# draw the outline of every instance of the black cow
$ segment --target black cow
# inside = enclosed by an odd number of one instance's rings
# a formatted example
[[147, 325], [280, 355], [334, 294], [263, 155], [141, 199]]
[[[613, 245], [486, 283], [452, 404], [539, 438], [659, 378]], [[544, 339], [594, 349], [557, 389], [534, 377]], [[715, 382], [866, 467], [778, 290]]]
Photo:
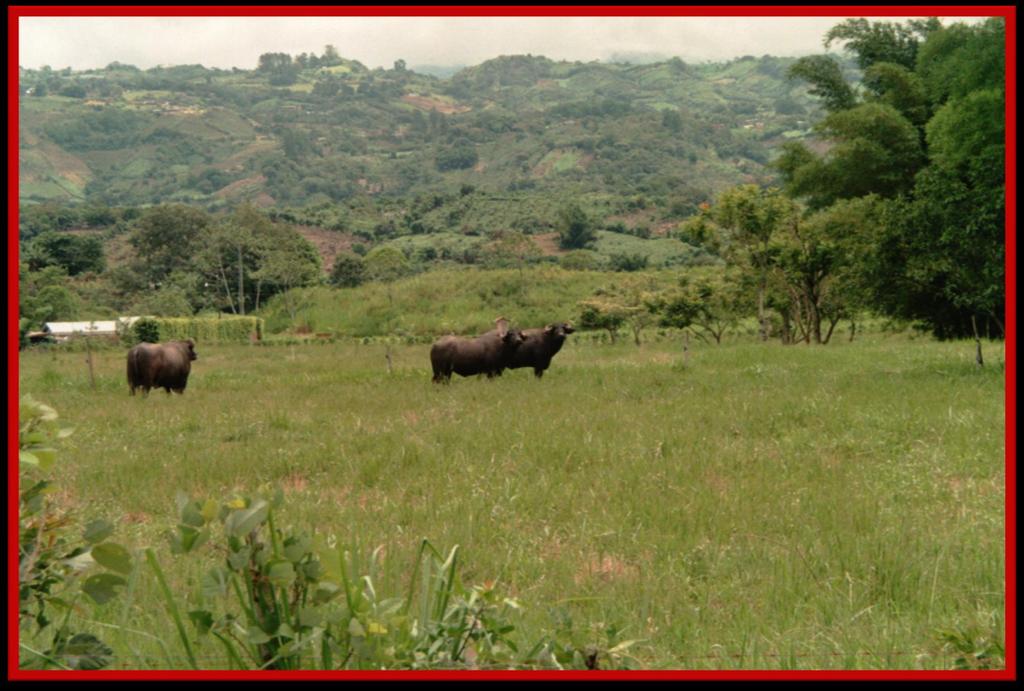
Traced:
[[524, 342], [514, 352], [509, 365], [511, 369], [530, 367], [534, 369], [535, 376], [539, 379], [550, 365], [552, 359], [560, 350], [567, 335], [574, 332], [574, 328], [568, 323], [550, 324], [542, 328], [523, 330]]
[[186, 387], [192, 361], [197, 359], [193, 340], [173, 341], [163, 344], [140, 343], [130, 350], [127, 357], [127, 376], [131, 395], [135, 395], [136, 388], [142, 388], [143, 396], [147, 396], [151, 388], [164, 388], [169, 395], [172, 390], [181, 395]]
[[439, 339], [433, 344], [430, 354], [434, 382], [449, 382], [453, 372], [464, 377], [485, 373], [489, 378], [500, 375], [503, 369], [508, 367], [511, 356], [523, 341], [522, 331], [510, 328], [506, 319], [501, 317], [496, 320], [497, 328], [475, 338], [466, 338], [454, 336], [446, 336]]

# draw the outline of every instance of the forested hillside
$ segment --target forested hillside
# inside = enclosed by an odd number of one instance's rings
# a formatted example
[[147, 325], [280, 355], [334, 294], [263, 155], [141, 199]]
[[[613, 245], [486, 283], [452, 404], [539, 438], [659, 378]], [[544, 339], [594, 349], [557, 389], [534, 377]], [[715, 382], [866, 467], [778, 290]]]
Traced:
[[[295, 210], [296, 215], [339, 229], [373, 229], [383, 214], [398, 213], [419, 231], [488, 231], [498, 225], [530, 231], [551, 225], [550, 202], [571, 194], [611, 214], [638, 195], [674, 216], [685, 216], [729, 184], [769, 181], [765, 165], [782, 142], [804, 139], [819, 110], [804, 85], [785, 76], [792, 59], [748, 57], [724, 64], [688, 65], [679, 60], [647, 65], [555, 62], [542, 57], [503, 56], [463, 70], [445, 80], [407, 70], [401, 60], [391, 69], [371, 69], [341, 57], [329, 45], [322, 56], [264, 54], [255, 70], [217, 70], [195, 65], [140, 69], [115, 63], [94, 71], [21, 70], [21, 197], [23, 204], [52, 201], [132, 206], [181, 201], [214, 209], [247, 200], [261, 206]], [[486, 195], [486, 202], [437, 209], [432, 197], [464, 191], [468, 186]]]

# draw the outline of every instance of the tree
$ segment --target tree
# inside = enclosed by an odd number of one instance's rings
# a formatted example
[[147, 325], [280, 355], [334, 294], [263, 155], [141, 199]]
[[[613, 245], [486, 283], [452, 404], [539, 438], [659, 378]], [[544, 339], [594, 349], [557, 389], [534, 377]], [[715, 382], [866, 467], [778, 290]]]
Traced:
[[509, 230], [495, 232], [494, 241], [485, 248], [485, 260], [489, 265], [502, 267], [513, 266], [519, 269], [520, 276], [522, 280], [524, 264], [537, 260], [541, 255], [540, 249], [530, 237], [519, 231]]
[[289, 228], [272, 225], [257, 231], [259, 240], [258, 251], [259, 268], [252, 275], [257, 284], [256, 309], [259, 309], [259, 297], [262, 286], [267, 286], [270, 294], [279, 293], [282, 301], [294, 322], [301, 297], [295, 289], [315, 284], [320, 281], [322, 270], [320, 258], [315, 248], [299, 234]]
[[760, 336], [762, 341], [767, 341], [768, 333], [765, 306], [769, 272], [772, 264], [771, 241], [778, 227], [789, 221], [796, 210], [796, 206], [776, 189], [762, 189], [754, 185], [742, 185], [728, 190], [721, 195], [710, 213], [711, 218], [721, 230], [721, 244], [723, 252], [730, 264], [749, 267], [757, 277], [757, 310]]
[[804, 198], [812, 209], [824, 208], [838, 200], [874, 194], [891, 197], [907, 191], [912, 187], [915, 173], [926, 163], [919, 132], [896, 108], [882, 102], [872, 102], [831, 113], [814, 127], [822, 136], [835, 144], [824, 157], [817, 157], [799, 144], [786, 147], [774, 166], [782, 172], [786, 191], [793, 196]]
[[861, 69], [867, 69], [879, 62], [898, 64], [908, 69], [914, 69], [920, 36], [936, 30], [941, 26], [936, 18], [920, 22], [912, 22], [905, 24], [889, 22], [872, 22], [864, 18], [851, 18], [834, 27], [827, 32], [824, 44], [827, 49], [833, 42], [843, 42], [847, 50], [853, 52]]
[[910, 22], [903, 27], [873, 25], [863, 20], [849, 21], [829, 33], [830, 39], [844, 40], [865, 69], [865, 82], [871, 95], [867, 103], [831, 113], [817, 128], [836, 143], [824, 159], [792, 146], [777, 160], [789, 193], [806, 198], [810, 207], [823, 210], [844, 201], [880, 197], [878, 219], [868, 225], [870, 241], [863, 244], [844, 279], [859, 301], [890, 316], [916, 321], [940, 338], [975, 337], [981, 363], [980, 336], [983, 331], [1004, 335], [1005, 271], [1003, 228], [1005, 210], [1004, 87], [1005, 24], [995, 17], [977, 25], [956, 24], [944, 28], [935, 21]]
[[856, 102], [856, 97], [853, 90], [845, 80], [837, 62], [828, 56], [807, 56], [799, 59], [789, 67], [788, 73], [789, 79], [803, 79], [811, 84], [810, 94], [821, 97], [827, 110], [833, 112], [847, 109], [854, 106]]
[[133, 264], [136, 270], [152, 283], [162, 282], [174, 269], [191, 268], [194, 256], [200, 246], [210, 222], [210, 217], [202, 210], [179, 204], [152, 206], [138, 220], [129, 240], [137, 256]]
[[75, 235], [53, 231], [47, 231], [35, 237], [26, 247], [25, 258], [29, 265], [30, 270], [38, 270], [46, 266], [61, 266], [72, 276], [87, 272], [101, 273], [105, 265], [103, 244], [99, 237]]
[[627, 325], [633, 333], [635, 345], [641, 345], [641, 332], [656, 321], [655, 313], [659, 303], [659, 297], [651, 280], [642, 278], [628, 280], [609, 289], [600, 289], [590, 298], [580, 303], [580, 311], [579, 326], [584, 329], [604, 329], [609, 332], [612, 342], [615, 342], [616, 332], [623, 324]]
[[654, 311], [659, 316], [659, 325], [678, 328], [698, 328], [697, 335], [705, 339], [709, 334], [718, 345], [726, 331], [733, 328], [745, 311], [746, 301], [740, 277], [736, 270], [730, 270], [713, 278], [706, 278], [693, 282], [685, 276], [681, 278], [677, 289], [660, 296], [654, 302]]
[[131, 307], [131, 313], [155, 316], [174, 317], [189, 316], [193, 315], [193, 309], [184, 290], [177, 286], [166, 286], [144, 296]]
[[355, 254], [341, 253], [335, 259], [331, 274], [331, 283], [336, 286], [341, 287], [355, 287], [363, 283], [365, 279], [366, 269], [362, 258]]
[[562, 249], [585, 249], [597, 240], [593, 222], [577, 203], [573, 202], [561, 209], [558, 216], [557, 225], [559, 236], [559, 244]]
[[410, 274], [412, 269], [405, 255], [397, 248], [385, 245], [374, 248], [364, 258], [367, 277], [371, 280], [385, 282], [390, 282]]

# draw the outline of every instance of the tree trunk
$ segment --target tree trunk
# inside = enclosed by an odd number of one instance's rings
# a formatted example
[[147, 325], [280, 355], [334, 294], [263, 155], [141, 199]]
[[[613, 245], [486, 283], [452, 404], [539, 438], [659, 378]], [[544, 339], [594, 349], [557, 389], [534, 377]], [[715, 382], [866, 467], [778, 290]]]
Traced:
[[821, 313], [815, 297], [811, 293], [806, 298], [807, 304], [808, 316], [813, 337], [816, 344], [822, 344], [821, 319]]
[[222, 280], [226, 296], [229, 302], [229, 306], [233, 314], [237, 314], [229, 285], [226, 277], [226, 273], [222, 264], [219, 268], [219, 272]]
[[684, 330], [683, 360], [684, 367], [686, 366], [688, 361], [689, 341], [689, 330]]
[[765, 305], [766, 283], [764, 276], [763, 275], [759, 286], [758, 295], [758, 310], [759, 330], [761, 341], [764, 342], [767, 340], [767, 333], [765, 313]]
[[255, 311], [259, 312], [260, 304], [260, 296], [262, 280], [258, 280], [256, 285], [255, 302]]
[[854, 319], [850, 319], [851, 327], [850, 331], [849, 342], [853, 342], [856, 330], [856, 323]]
[[243, 271], [242, 254], [242, 248], [240, 244], [237, 248], [238, 260], [238, 302], [240, 310], [240, 314], [244, 316], [245, 314], [244, 297]]
[[788, 311], [784, 310], [781, 313], [783, 325], [782, 326], [781, 340], [784, 346], [792, 343], [792, 325], [790, 315]]
[[982, 347], [976, 323], [975, 317], [972, 313], [971, 320], [976, 343], [976, 362], [980, 368], [984, 366], [982, 352]]
[[828, 344], [833, 333], [835, 327], [838, 323], [839, 319], [838, 317], [834, 318], [829, 318], [829, 322], [830, 322], [828, 330], [824, 338], [821, 342], [823, 345]]

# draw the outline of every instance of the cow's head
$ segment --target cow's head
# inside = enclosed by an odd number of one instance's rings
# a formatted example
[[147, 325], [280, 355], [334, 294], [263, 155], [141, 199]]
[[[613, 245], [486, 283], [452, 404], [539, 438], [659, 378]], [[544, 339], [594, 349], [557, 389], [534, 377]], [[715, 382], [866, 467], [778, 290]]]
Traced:
[[575, 329], [568, 323], [563, 323], [559, 324], [551, 324], [545, 327], [544, 332], [545, 336], [553, 336], [559, 338], [564, 339], [566, 335], [573, 333]]
[[497, 327], [497, 335], [507, 347], [517, 347], [524, 342], [523, 332], [519, 329], [514, 329], [509, 327], [508, 320], [502, 316], [495, 320]]

